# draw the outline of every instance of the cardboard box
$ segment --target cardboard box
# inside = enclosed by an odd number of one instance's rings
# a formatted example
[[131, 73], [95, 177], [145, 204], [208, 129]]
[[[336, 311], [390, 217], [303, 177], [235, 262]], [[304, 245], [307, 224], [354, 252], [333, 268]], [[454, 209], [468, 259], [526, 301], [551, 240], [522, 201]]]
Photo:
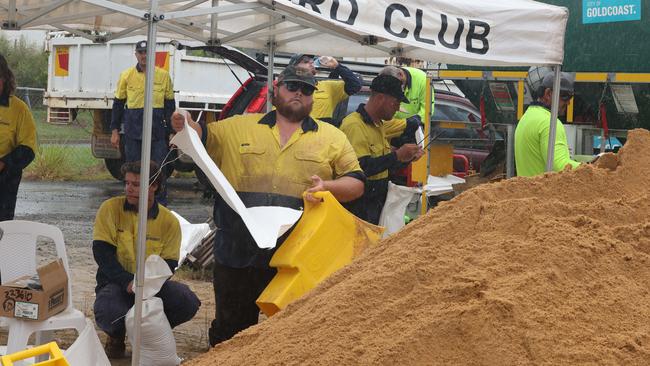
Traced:
[[68, 299], [68, 278], [62, 260], [59, 259], [37, 269], [38, 276], [24, 276], [0, 286], [0, 300], [3, 304], [0, 308], [0, 316], [42, 321], [62, 311], [67, 307]]

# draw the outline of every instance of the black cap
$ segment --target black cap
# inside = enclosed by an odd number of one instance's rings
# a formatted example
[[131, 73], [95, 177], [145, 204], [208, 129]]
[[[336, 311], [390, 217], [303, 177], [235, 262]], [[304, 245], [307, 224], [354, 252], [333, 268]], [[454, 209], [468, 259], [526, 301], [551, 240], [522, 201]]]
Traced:
[[143, 40], [136, 43], [136, 49], [135, 47], [136, 52], [139, 51], [146, 51], [147, 49], [147, 41], [145, 40]]
[[316, 80], [310, 70], [302, 67], [298, 67], [291, 65], [289, 65], [282, 71], [278, 78], [278, 83], [290, 81], [300, 82], [311, 86], [316, 88]]
[[292, 55], [292, 56], [289, 61], [288, 65], [292, 65], [294, 66], [301, 62], [303, 59], [304, 58], [313, 59], [315, 55], [297, 53], [297, 54]]
[[402, 89], [401, 81], [395, 77], [390, 75], [379, 75], [373, 79], [371, 84], [370, 89], [375, 92], [389, 95], [394, 97], [401, 102], [405, 103], [409, 103], [409, 100], [405, 96]]

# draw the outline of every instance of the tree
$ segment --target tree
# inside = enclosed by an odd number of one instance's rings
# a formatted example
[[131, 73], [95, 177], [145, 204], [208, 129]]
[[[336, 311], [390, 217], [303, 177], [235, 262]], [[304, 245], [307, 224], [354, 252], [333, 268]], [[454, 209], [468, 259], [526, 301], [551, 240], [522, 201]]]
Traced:
[[47, 84], [48, 64], [48, 54], [42, 50], [28, 43], [24, 37], [12, 42], [2, 35], [0, 35], [0, 53], [5, 56], [10, 68], [13, 72], [16, 78], [17, 87], [25, 87], [46, 88]]

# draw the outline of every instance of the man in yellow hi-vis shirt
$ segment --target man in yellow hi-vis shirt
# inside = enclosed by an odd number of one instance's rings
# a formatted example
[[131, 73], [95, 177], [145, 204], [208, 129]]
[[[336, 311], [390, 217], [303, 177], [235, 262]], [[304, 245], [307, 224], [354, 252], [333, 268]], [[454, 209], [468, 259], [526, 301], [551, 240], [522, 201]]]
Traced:
[[[136, 240], [138, 228], [138, 213], [140, 173], [140, 162], [130, 162], [123, 165], [122, 172], [125, 177], [125, 195], [109, 199], [102, 203], [97, 213], [94, 227], [92, 248], [94, 257], [98, 267], [96, 277], [97, 284], [94, 311], [96, 324], [108, 335], [105, 347], [108, 358], [120, 358], [125, 356], [125, 327], [124, 316], [134, 303], [134, 294], [133, 281], [136, 268]], [[154, 196], [160, 184], [160, 177], [154, 177], [158, 167], [153, 161], [150, 165], [150, 174], [152, 178], [147, 197], [148, 203], [146, 243], [146, 256], [154, 254], [163, 258], [173, 273], [177, 267], [180, 253], [181, 233], [179, 220], [166, 208], [158, 203]], [[189, 320], [196, 314], [201, 303], [197, 296], [184, 284], [169, 280], [164, 283], [156, 297], [162, 299], [165, 314], [172, 328]]]
[[[123, 130], [125, 162], [139, 161], [141, 157], [141, 151], [144, 108], [147, 42], [141, 41], [136, 44], [135, 56], [137, 60], [137, 64], [121, 73], [117, 86], [113, 103], [111, 125], [111, 143], [118, 148], [120, 144], [120, 126]], [[168, 143], [168, 136], [171, 131], [169, 127], [170, 118], [175, 108], [175, 103], [172, 83], [169, 73], [163, 69], [155, 67], [152, 101], [153, 105], [151, 140], [151, 159], [162, 166], [164, 160], [169, 150]], [[157, 198], [161, 204], [166, 205], [167, 201], [165, 185], [165, 179], [163, 179], [162, 186]]]
[[317, 72], [314, 61], [323, 59], [326, 62], [318, 65], [324, 67], [332, 70], [332, 75], [340, 76], [342, 79], [327, 79], [318, 81], [316, 89], [313, 96], [313, 106], [310, 116], [315, 119], [334, 124], [332, 119], [335, 108], [342, 101], [361, 90], [363, 81], [348, 68], [340, 63], [334, 57], [322, 56], [316, 59], [313, 55], [301, 54], [294, 54], [289, 61], [289, 65], [308, 69], [315, 76]]
[[[422, 126], [425, 119], [426, 77], [426, 73], [418, 69], [407, 67], [387, 66], [380, 70], [379, 75], [390, 75], [400, 80], [405, 99], [400, 102], [400, 106], [394, 114], [392, 119], [387, 120], [383, 122], [383, 128], [389, 139], [390, 144], [398, 148], [407, 143], [416, 143], [415, 135], [417, 130]], [[432, 103], [431, 115], [433, 115], [433, 101]], [[394, 175], [391, 175], [393, 179], [398, 178]], [[434, 96], [432, 93], [432, 101]]]
[[350, 211], [360, 218], [377, 225], [388, 193], [389, 169], [399, 169], [420, 158], [424, 153], [421, 147], [414, 143], [404, 143], [398, 148], [392, 148], [388, 141], [388, 136], [384, 122], [392, 119], [400, 104], [406, 100], [398, 78], [388, 75], [379, 75], [373, 80], [370, 88], [372, 92], [366, 105], [361, 103], [356, 112], [350, 114], [342, 121], [341, 130], [345, 133], [354, 149], [359, 161], [360, 165], [367, 177], [364, 193], [362, 197], [345, 205]]
[[[353, 150], [344, 134], [333, 126], [310, 117], [316, 81], [309, 69], [289, 66], [280, 75], [273, 96], [273, 103], [276, 109], [266, 114], [237, 115], [205, 126], [189, 121], [204, 142], [208, 153], [237, 192], [246, 207], [263, 206], [279, 206], [297, 209], [303, 206], [302, 193], [307, 192], [307, 199], [318, 202], [309, 194], [320, 191], [329, 191], [341, 202], [354, 200], [363, 193], [364, 176]], [[213, 281], [216, 305], [215, 317], [209, 330], [209, 341], [213, 346], [230, 338], [238, 332], [258, 322], [259, 311], [255, 301], [277, 272], [269, 266], [270, 259], [288, 235], [282, 236], [274, 249], [260, 249], [255, 242], [241, 219], [221, 197], [216, 196], [213, 217], [217, 230], [214, 243], [215, 260]], [[174, 113], [172, 123], [174, 130], [180, 131], [185, 127], [182, 114]]]
[[34, 159], [36, 146], [36, 127], [31, 113], [27, 105], [13, 94], [16, 86], [14, 75], [10, 69], [4, 56], [0, 54], [0, 221], [13, 220], [14, 216], [17, 194], [23, 171]]

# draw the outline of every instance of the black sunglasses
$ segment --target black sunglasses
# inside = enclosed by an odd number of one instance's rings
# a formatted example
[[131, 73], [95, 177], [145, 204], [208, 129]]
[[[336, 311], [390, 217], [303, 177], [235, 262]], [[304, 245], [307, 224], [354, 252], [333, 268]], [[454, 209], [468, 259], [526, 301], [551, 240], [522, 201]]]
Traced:
[[300, 90], [303, 95], [307, 96], [311, 96], [314, 92], [315, 88], [314, 87], [304, 83], [295, 81], [287, 81], [283, 83], [286, 87], [288, 91], [293, 92]]
[[567, 101], [571, 100], [572, 97], [573, 99], [574, 94], [570, 93], [561, 93], [560, 95], [560, 99], [564, 100], [562, 101]]

